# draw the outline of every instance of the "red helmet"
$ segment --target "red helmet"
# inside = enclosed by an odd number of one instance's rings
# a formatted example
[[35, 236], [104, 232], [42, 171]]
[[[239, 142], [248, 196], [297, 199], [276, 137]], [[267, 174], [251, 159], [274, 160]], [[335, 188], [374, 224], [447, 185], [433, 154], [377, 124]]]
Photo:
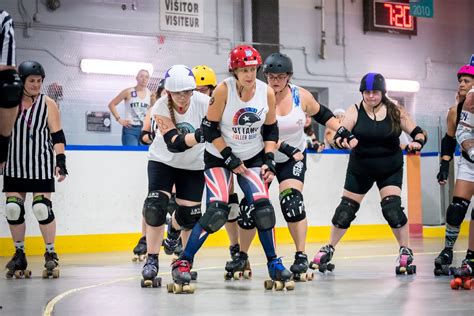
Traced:
[[457, 74], [458, 79], [463, 75], [468, 75], [474, 77], [474, 66], [472, 66], [468, 64], [469, 65], [465, 65], [460, 68]]
[[262, 63], [262, 59], [260, 53], [256, 49], [251, 46], [247, 45], [240, 45], [231, 50], [229, 57], [229, 71], [232, 71], [238, 68], [250, 67], [254, 66], [259, 67]]

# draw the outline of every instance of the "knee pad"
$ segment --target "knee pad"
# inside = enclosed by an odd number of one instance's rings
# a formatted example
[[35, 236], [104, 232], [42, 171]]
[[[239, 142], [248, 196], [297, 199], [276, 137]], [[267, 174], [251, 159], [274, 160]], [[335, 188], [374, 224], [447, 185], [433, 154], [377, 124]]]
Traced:
[[[446, 213], [446, 221], [449, 225], [454, 226], [460, 226], [462, 223], [466, 215], [470, 202], [471, 201], [460, 197], [453, 196], [452, 202], [449, 206]], [[473, 216], [471, 212], [471, 219], [472, 217]]]
[[142, 213], [147, 224], [153, 227], [158, 227], [164, 224], [166, 220], [166, 207], [168, 204], [169, 198], [165, 193], [158, 191], [150, 191], [148, 195], [144, 202], [143, 209]]
[[24, 217], [25, 213], [24, 202], [22, 199], [15, 197], [8, 197], [6, 200], [6, 207], [5, 209], [7, 221], [10, 225], [18, 225], [24, 223], [25, 221]]
[[229, 207], [230, 209], [228, 218], [228, 222], [233, 222], [237, 221], [239, 214], [239, 202], [237, 193], [232, 193], [234, 194], [229, 195]]
[[217, 231], [224, 226], [228, 219], [229, 211], [229, 207], [227, 203], [219, 201], [207, 203], [206, 211], [199, 221], [200, 224], [207, 233], [213, 233]]
[[16, 70], [9, 69], [7, 70], [0, 71], [0, 107], [5, 108], [12, 108], [18, 106], [21, 101], [23, 90], [23, 84]]
[[33, 213], [38, 221], [40, 225], [45, 225], [51, 223], [55, 218], [52, 208], [52, 201], [46, 198], [42, 195], [38, 195], [33, 198], [32, 209]]
[[399, 196], [392, 195], [384, 198], [381, 202], [382, 212], [384, 217], [388, 223], [391, 228], [399, 228], [404, 226], [408, 221], [406, 216], [403, 210], [405, 209], [401, 205], [401, 197]]
[[241, 201], [239, 205], [239, 210], [238, 223], [239, 227], [245, 230], [250, 230], [255, 228], [255, 222], [253, 218], [254, 206], [254, 204], [252, 204], [248, 205], [247, 199], [244, 197]]
[[305, 219], [306, 217], [305, 207], [303, 201], [303, 197], [300, 191], [295, 189], [291, 188], [283, 191], [279, 194], [281, 209], [284, 217], [287, 222], [298, 222]]
[[175, 219], [179, 226], [184, 230], [191, 230], [200, 219], [202, 215], [201, 210], [201, 205], [199, 204], [194, 206], [184, 206], [178, 205], [178, 206], [175, 212]]
[[335, 227], [343, 229], [349, 228], [351, 223], [356, 217], [356, 213], [359, 209], [360, 205], [359, 203], [349, 198], [343, 196], [340, 203], [336, 209], [335, 213], [332, 219], [332, 223]]
[[253, 216], [256, 226], [258, 230], [265, 230], [272, 229], [275, 225], [276, 221], [274, 209], [269, 200], [265, 198], [264, 199], [260, 199], [254, 202], [255, 208], [253, 212]]

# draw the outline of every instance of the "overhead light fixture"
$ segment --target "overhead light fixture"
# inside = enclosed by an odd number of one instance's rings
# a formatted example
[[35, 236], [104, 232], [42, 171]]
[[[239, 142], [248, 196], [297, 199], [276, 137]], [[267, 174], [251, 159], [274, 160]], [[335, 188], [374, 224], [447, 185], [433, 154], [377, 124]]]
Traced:
[[420, 85], [418, 81], [408, 80], [390, 79], [386, 79], [386, 86], [388, 91], [399, 92], [413, 92], [411, 93], [418, 92], [420, 89]]
[[138, 72], [140, 70], [144, 69], [148, 71], [151, 77], [153, 70], [153, 65], [150, 63], [133, 62], [125, 61], [108, 60], [98, 59], [82, 59], [80, 63], [80, 67], [82, 72], [87, 73], [106, 74], [117, 75], [128, 75], [135, 76]]

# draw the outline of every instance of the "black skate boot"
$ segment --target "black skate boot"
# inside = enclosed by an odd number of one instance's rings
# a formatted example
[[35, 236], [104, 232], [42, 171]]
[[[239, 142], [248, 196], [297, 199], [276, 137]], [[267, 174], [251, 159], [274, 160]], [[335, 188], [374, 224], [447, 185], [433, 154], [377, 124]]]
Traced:
[[157, 287], [161, 287], [162, 278], [161, 277], [157, 277], [159, 269], [159, 264], [158, 255], [156, 254], [149, 254], [146, 262], [144, 266], [143, 265], [142, 275], [143, 279], [141, 281], [141, 286], [142, 288], [147, 287], [151, 287], [155, 288]]
[[451, 248], [444, 248], [436, 258], [435, 257], [434, 264], [435, 264], [434, 275], [438, 276], [443, 275], [450, 275], [452, 271], [453, 270], [449, 267], [452, 263], [453, 259], [453, 249]]
[[245, 279], [250, 279], [252, 275], [252, 271], [251, 271], [247, 254], [243, 252], [239, 252], [235, 254], [231, 261], [227, 261], [225, 268], [226, 272], [224, 276], [225, 280], [229, 280], [233, 279], [235, 280], [239, 280], [243, 277]]
[[6, 278], [9, 279], [13, 278], [14, 275], [16, 279], [22, 278], [30, 278], [31, 274], [31, 271], [26, 269], [27, 267], [27, 262], [25, 254], [23, 250], [21, 249], [17, 249], [11, 260], [7, 263], [6, 268], [8, 270], [6, 273]]
[[454, 277], [450, 284], [452, 289], [457, 289], [461, 287], [467, 290], [471, 290], [474, 286], [472, 278], [474, 277], [474, 259], [464, 259], [462, 263], [461, 267], [453, 269], [453, 273]]
[[176, 294], [183, 293], [194, 293], [195, 289], [194, 284], [190, 284], [192, 279], [191, 274], [191, 269], [192, 265], [189, 261], [181, 259], [176, 259], [172, 264], [172, 276], [174, 283], [167, 284], [167, 292]]
[[175, 254], [179, 257], [182, 251], [183, 251], [181, 238], [180, 237], [180, 231], [178, 231], [172, 228], [172, 223], [170, 222], [167, 227], [167, 235], [166, 239], [164, 239], [162, 244], [164, 248], [164, 250], [167, 255], [171, 255]]
[[45, 260], [45, 270], [43, 270], [42, 277], [45, 278], [51, 278], [49, 277], [55, 278], [59, 278], [60, 273], [58, 261], [59, 261], [57, 254], [58, 253], [52, 252], [45, 252], [44, 256]]
[[411, 249], [407, 247], [400, 247], [398, 259], [397, 258], [399, 265], [395, 267], [397, 268], [395, 269], [397, 275], [408, 273], [406, 274], [416, 274], [416, 265], [412, 265], [412, 263], [414, 259], [413, 253]]
[[304, 282], [313, 280], [313, 276], [314, 276], [312, 272], [308, 273], [307, 274], [308, 266], [308, 260], [307, 255], [301, 252], [297, 252], [296, 254], [295, 252], [295, 259], [293, 265], [291, 265], [290, 270], [293, 274], [293, 278], [294, 280]]
[[271, 280], [265, 280], [264, 285], [265, 289], [270, 290], [273, 288], [277, 291], [281, 291], [285, 288], [288, 290], [294, 290], [295, 286], [295, 282], [291, 279], [292, 273], [283, 266], [281, 258], [275, 258], [267, 263], [268, 270]]
[[333, 256], [335, 250], [333, 246], [328, 244], [328, 245], [323, 246], [315, 256], [309, 266], [312, 269], [318, 269], [322, 274], [326, 271], [333, 271], [335, 267], [335, 265], [331, 263], [330, 262]]
[[134, 248], [133, 250], [134, 256], [132, 259], [133, 262], [140, 262], [145, 260], [146, 258], [147, 249], [146, 238], [145, 236], [142, 236], [139, 240], [137, 244]]
[[240, 245], [238, 244], [233, 245], [229, 246], [229, 248], [231, 259], [235, 259], [234, 258], [240, 251]]

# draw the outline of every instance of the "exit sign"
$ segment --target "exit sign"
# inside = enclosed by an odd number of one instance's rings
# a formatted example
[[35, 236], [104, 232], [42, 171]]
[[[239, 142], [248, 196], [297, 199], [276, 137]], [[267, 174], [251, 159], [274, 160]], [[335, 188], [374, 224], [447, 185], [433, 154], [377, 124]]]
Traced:
[[410, 15], [418, 17], [433, 18], [434, 13], [433, 6], [433, 0], [410, 0], [409, 4], [410, 6]]

